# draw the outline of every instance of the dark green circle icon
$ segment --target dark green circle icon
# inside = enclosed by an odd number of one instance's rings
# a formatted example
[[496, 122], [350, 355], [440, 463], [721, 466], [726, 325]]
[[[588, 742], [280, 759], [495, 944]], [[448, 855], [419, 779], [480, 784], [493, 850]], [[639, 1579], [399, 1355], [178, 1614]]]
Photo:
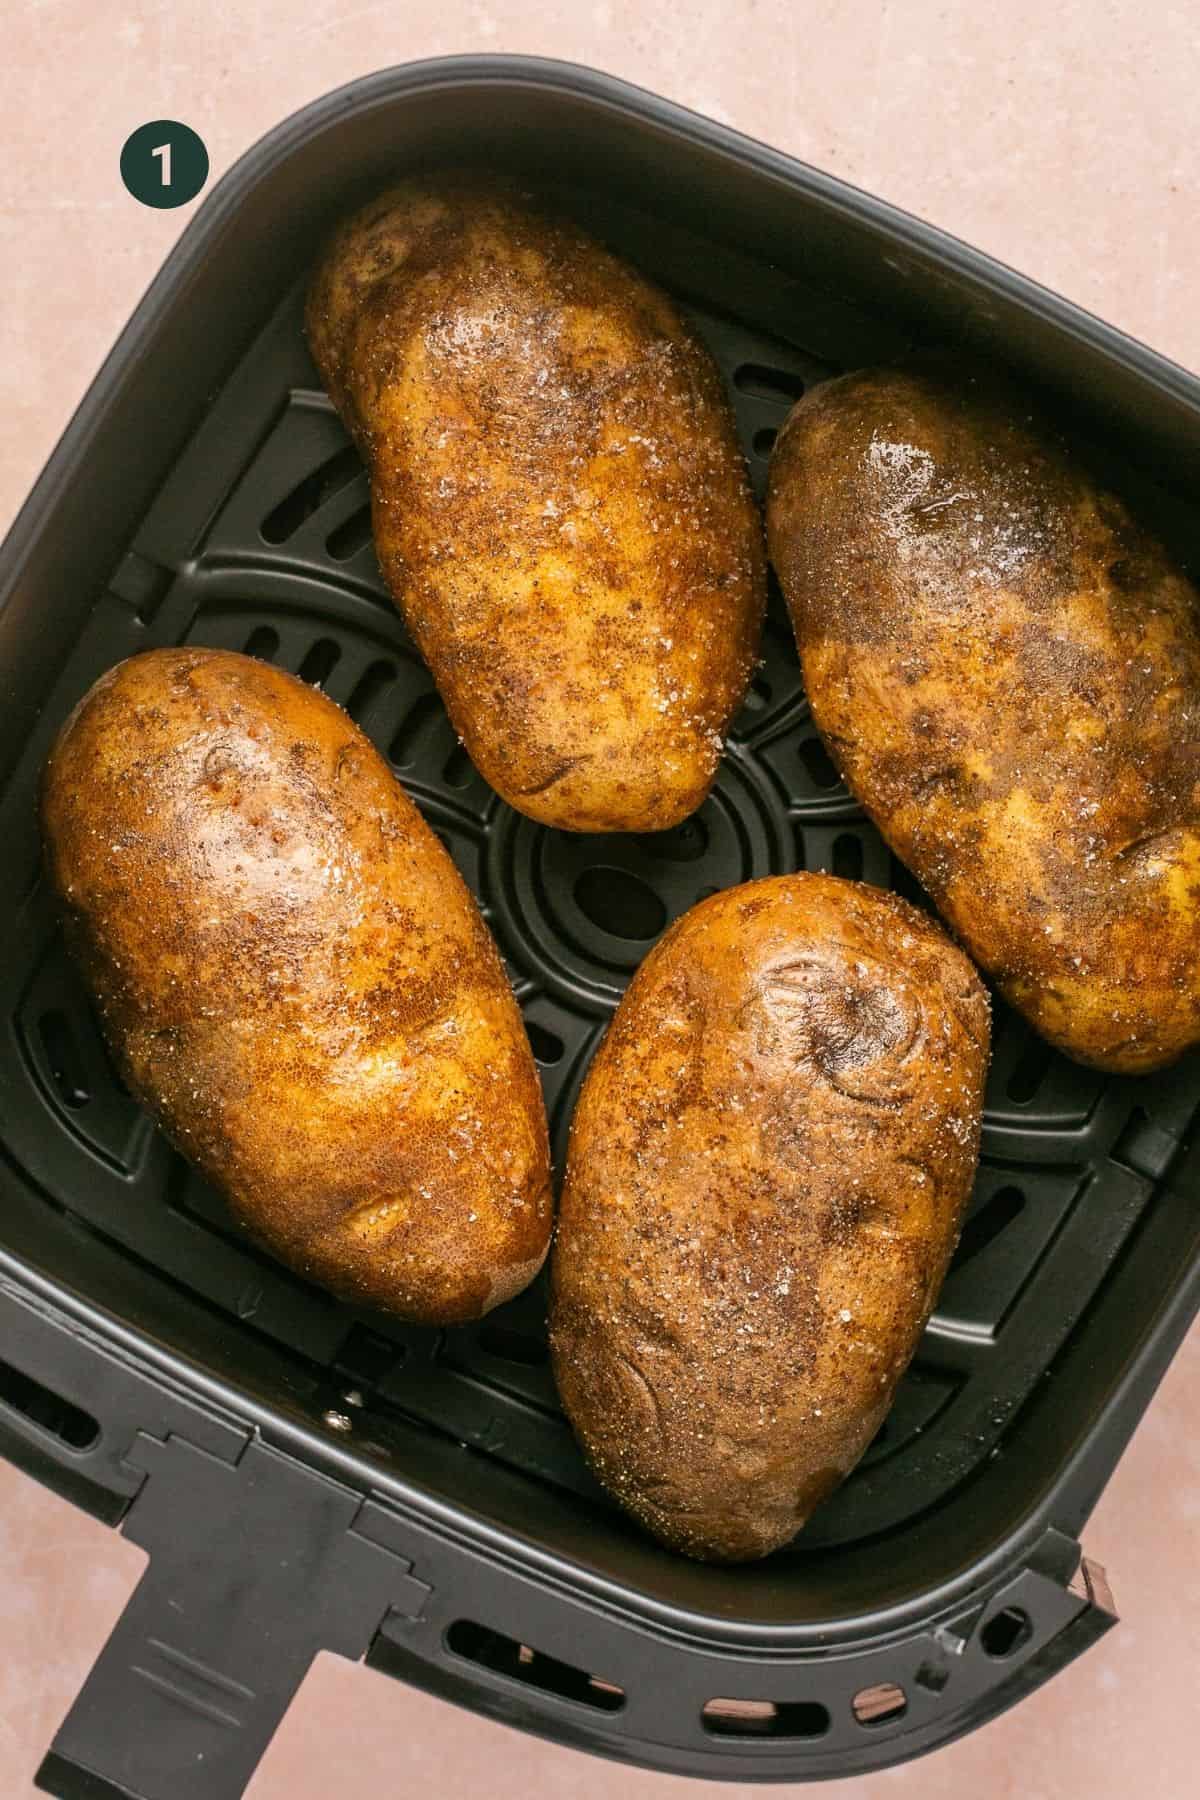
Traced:
[[208, 177], [209, 160], [204, 141], [189, 126], [173, 120], [157, 120], [141, 125], [127, 138], [120, 155], [120, 174], [125, 187], [142, 204], [156, 208], [172, 208], [188, 203], [201, 191]]

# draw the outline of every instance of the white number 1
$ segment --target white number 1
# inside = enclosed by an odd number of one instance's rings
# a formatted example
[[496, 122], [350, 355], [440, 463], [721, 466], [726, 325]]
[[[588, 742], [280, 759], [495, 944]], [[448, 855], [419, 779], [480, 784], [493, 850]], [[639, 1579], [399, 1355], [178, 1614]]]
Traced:
[[161, 178], [163, 187], [169, 187], [171, 183], [171, 147], [169, 143], [153, 148], [150, 155], [161, 159]]

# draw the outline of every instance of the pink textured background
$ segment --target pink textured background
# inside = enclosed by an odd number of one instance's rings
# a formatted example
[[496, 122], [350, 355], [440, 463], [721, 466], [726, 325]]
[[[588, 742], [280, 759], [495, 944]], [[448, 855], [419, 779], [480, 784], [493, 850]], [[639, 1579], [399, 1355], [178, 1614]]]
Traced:
[[[0, 125], [0, 529], [10, 520], [110, 343], [192, 209], [155, 214], [133, 203], [118, 182], [118, 149], [136, 124], [163, 115], [190, 122], [208, 142], [215, 177], [268, 126], [336, 83], [397, 61], [464, 51], [517, 51], [573, 58], [620, 74], [773, 143], [937, 222], [1056, 288], [1192, 368], [1200, 368], [1197, 94], [1200, 90], [1200, 16], [1194, 7], [1118, 0], [941, 4], [936, 0], [662, 0], [652, 9], [621, 0], [383, 3], [213, 0], [205, 6], [163, 0], [21, 0], [4, 14], [4, 101]], [[1200, 1660], [1200, 1334], [1192, 1334], [1085, 1533], [1088, 1551], [1108, 1567], [1124, 1622], [1098, 1648], [1010, 1715], [933, 1757], [880, 1777], [829, 1784], [829, 1795], [975, 1796], [977, 1800], [1184, 1800], [1195, 1793], [1195, 1679]], [[326, 1656], [316, 1665], [250, 1790], [253, 1800], [369, 1800], [385, 1792], [516, 1800], [538, 1791], [576, 1800], [673, 1800], [698, 1784], [629, 1771], [529, 1739]], [[34, 1768], [136, 1579], [143, 1558], [137, 1550], [0, 1464], [0, 1797], [27, 1800]]]

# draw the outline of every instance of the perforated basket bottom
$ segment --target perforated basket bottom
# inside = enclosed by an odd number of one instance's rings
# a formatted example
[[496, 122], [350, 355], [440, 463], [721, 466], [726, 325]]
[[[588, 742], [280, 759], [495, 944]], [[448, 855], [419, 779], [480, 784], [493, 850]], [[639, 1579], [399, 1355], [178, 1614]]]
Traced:
[[[316, 380], [300, 334], [300, 292], [291, 293], [246, 355], [163, 489], [101, 599], [47, 707], [46, 727], [55, 726], [97, 673], [137, 648], [180, 641], [249, 651], [324, 687], [367, 731], [453, 854], [503, 948], [543, 1078], [558, 1168], [573, 1104], [593, 1050], [629, 976], [666, 925], [713, 890], [772, 872], [823, 869], [921, 896], [843, 789], [810, 721], [784, 611], [773, 593], [762, 667], [735, 727], [714, 793], [695, 817], [664, 834], [586, 837], [541, 828], [505, 807], [474, 771], [384, 590], [372, 552], [365, 475]], [[77, 1220], [240, 1322], [328, 1372], [328, 1393], [363, 1402], [363, 1419], [391, 1408], [602, 1507], [610, 1504], [589, 1477], [557, 1404], [548, 1368], [540, 1284], [474, 1328], [429, 1333], [352, 1311], [287, 1272], [241, 1237], [216, 1196], [168, 1146], [122, 1089], [105, 1055], [86, 996], [65, 958], [36, 869], [32, 800], [46, 733], [39, 734], [0, 805], [6, 841], [29, 866], [25, 902], [6, 924], [3, 1063], [7, 1148], [45, 1193]], [[912, 1518], [997, 1453], [1007, 1424], [1052, 1363], [1165, 1174], [1196, 1103], [1195, 1062], [1148, 1082], [1112, 1080], [1061, 1059], [999, 1005], [981, 1165], [969, 1215], [940, 1303], [886, 1423], [860, 1466], [785, 1557], [850, 1542]], [[820, 356], [707, 308], [690, 310], [723, 367], [759, 494], [775, 432], [793, 398], [837, 367], [895, 348], [815, 297], [810, 320], [791, 289], [787, 329], [820, 345]], [[681, 280], [678, 247], [668, 238], [629, 244], [641, 263]], [[763, 270], [754, 299], [772, 292]]]

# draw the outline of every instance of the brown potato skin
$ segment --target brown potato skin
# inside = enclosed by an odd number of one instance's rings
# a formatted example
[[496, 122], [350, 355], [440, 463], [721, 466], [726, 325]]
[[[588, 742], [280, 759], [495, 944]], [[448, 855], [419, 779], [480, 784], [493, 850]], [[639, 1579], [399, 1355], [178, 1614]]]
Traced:
[[773, 455], [768, 511], [769, 544], [791, 614], [814, 717], [844, 777], [898, 856], [915, 872], [965, 947], [1039, 1032], [1076, 1060], [1134, 1075], [1167, 1065], [1200, 1038], [1200, 635], [1196, 592], [1161, 548], [1029, 413], [1019, 394], [964, 364], [935, 358], [906, 368], [856, 372], [813, 390], [791, 412]]
[[859, 1458], [878, 1428], [931, 1310], [955, 1244], [976, 1164], [989, 1036], [988, 999], [971, 965], [934, 922], [896, 896], [832, 877], [797, 873], [731, 888], [692, 908], [653, 949], [631, 983], [589, 1072], [575, 1114], [552, 1263], [551, 1347], [560, 1396], [594, 1470], [625, 1507], [665, 1543], [696, 1558], [729, 1561], [759, 1557], [788, 1541]]
[[374, 535], [382, 570], [476, 767], [511, 806], [546, 824], [579, 831], [649, 831], [673, 826], [701, 805], [717, 772], [724, 736], [754, 667], [766, 595], [763, 536], [720, 377], [706, 350], [662, 293], [575, 228], [538, 213], [516, 189], [480, 176], [457, 175], [399, 184], [356, 214], [332, 240], [310, 290], [306, 327], [316, 364], [370, 471]]
[[48, 870], [61, 900], [67, 941], [96, 1000], [106, 1038], [130, 1090], [228, 1200], [236, 1217], [287, 1264], [350, 1300], [428, 1324], [470, 1320], [524, 1287], [545, 1258], [552, 1218], [546, 1121], [532, 1054], [494, 943], [450, 858], [363, 734], [335, 704], [294, 677], [243, 655], [197, 648], [139, 654], [100, 677], [62, 729], [43, 777], [42, 824]]

